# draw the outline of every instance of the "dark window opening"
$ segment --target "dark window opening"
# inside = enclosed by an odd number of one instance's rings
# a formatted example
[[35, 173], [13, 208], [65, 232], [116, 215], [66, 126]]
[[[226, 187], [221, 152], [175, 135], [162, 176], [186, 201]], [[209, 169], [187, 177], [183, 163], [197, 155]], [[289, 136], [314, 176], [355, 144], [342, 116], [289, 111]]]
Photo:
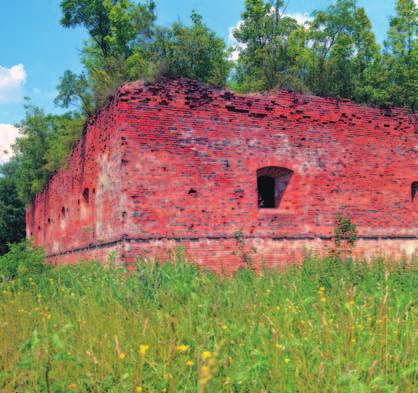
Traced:
[[87, 188], [85, 188], [83, 192], [83, 196], [84, 202], [89, 203], [89, 189]]
[[258, 208], [279, 208], [285, 192], [293, 174], [293, 171], [282, 167], [264, 167], [257, 170], [257, 180], [258, 202]]
[[192, 189], [189, 190], [188, 195], [196, 195], [197, 193], [197, 191], [196, 190], [192, 188]]
[[48, 224], [51, 224], [51, 220], [52, 219], [48, 218]]
[[61, 211], [64, 218], [65, 218], [66, 212], [65, 207], [62, 207]]
[[259, 176], [257, 180], [258, 192], [258, 208], [275, 208], [275, 178], [268, 176]]
[[413, 182], [411, 186], [411, 198], [413, 202], [416, 199], [418, 199], [418, 182]]

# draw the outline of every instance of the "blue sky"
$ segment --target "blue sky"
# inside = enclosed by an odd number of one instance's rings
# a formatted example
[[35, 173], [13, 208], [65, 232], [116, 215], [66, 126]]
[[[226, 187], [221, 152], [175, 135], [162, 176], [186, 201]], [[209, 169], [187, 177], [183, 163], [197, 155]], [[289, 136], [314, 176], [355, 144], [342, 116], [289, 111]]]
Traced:
[[[59, 25], [60, 15], [59, 0], [15, 0], [11, 1], [2, 1], [0, 7], [0, 79], [0, 125], [17, 123], [23, 116], [22, 96], [29, 96], [35, 104], [40, 105], [48, 111], [57, 111], [53, 104], [58, 79], [66, 69], [80, 72], [79, 54], [85, 34], [81, 29], [64, 29]], [[191, 11], [195, 9], [202, 14], [206, 23], [227, 41], [230, 28], [238, 23], [245, 0], [157, 0], [158, 23], [167, 25], [178, 19], [187, 22]], [[382, 42], [388, 27], [389, 16], [394, 14], [394, 0], [358, 0], [359, 5], [364, 6], [373, 23], [378, 40]], [[287, 13], [309, 14], [315, 9], [326, 8], [333, 0], [289, 0]], [[2, 137], [0, 128], [0, 142]]]

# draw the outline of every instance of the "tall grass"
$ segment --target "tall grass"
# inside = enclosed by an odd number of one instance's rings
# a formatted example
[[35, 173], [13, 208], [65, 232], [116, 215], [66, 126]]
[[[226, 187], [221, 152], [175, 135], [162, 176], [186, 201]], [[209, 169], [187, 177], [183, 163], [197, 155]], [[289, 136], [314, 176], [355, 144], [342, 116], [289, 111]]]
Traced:
[[55, 269], [32, 277], [27, 275], [2, 284], [0, 288], [0, 392], [13, 392], [242, 392], [413, 392], [416, 375], [415, 329], [414, 299], [416, 294], [416, 266], [378, 261], [371, 263], [338, 262], [333, 259], [309, 259], [299, 268], [292, 267], [281, 273], [270, 271], [259, 274], [244, 270], [227, 279], [201, 271], [178, 256], [176, 262], [163, 264], [138, 263], [135, 273], [128, 273], [122, 268], [89, 263]]

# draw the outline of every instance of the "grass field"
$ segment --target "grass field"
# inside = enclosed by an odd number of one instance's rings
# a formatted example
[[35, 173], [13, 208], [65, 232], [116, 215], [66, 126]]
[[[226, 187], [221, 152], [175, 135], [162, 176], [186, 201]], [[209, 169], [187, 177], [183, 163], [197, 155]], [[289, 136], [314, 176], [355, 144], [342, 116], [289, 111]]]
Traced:
[[103, 267], [94, 263], [54, 269], [40, 274], [21, 274], [14, 280], [0, 284], [0, 392], [116, 392], [414, 392], [416, 376], [415, 327], [414, 301], [416, 296], [416, 265], [406, 267], [403, 263], [376, 261], [370, 264], [309, 259], [299, 268], [293, 267], [282, 273], [272, 271], [256, 274], [249, 271], [241, 271], [231, 278], [221, 278], [185, 264], [180, 254], [171, 264], [138, 263], [137, 272], [129, 273], [114, 266]]

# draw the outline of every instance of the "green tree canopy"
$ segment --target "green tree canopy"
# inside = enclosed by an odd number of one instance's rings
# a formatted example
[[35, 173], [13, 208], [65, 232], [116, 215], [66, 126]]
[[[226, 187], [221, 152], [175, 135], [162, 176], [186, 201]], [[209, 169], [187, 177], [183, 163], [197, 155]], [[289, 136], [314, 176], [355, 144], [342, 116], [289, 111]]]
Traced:
[[390, 104], [400, 106], [408, 106], [415, 111], [417, 106], [418, 90], [418, 23], [418, 8], [414, 0], [398, 0], [396, 4], [396, 15], [390, 19], [390, 27], [387, 39], [385, 43], [385, 49], [386, 59], [388, 66], [388, 93], [390, 97]]
[[309, 86], [315, 95], [355, 98], [356, 86], [363, 86], [365, 78], [364, 74], [369, 65], [374, 62], [379, 53], [379, 49], [372, 31], [370, 22], [363, 8], [358, 8], [355, 0], [338, 0], [324, 11], [317, 11], [313, 13], [314, 19], [310, 24], [309, 37], [312, 43], [312, 60], [309, 75]]
[[168, 76], [183, 76], [202, 81], [213, 85], [224, 86], [226, 83], [230, 68], [230, 63], [227, 59], [228, 55], [224, 41], [220, 38], [204, 24], [200, 15], [193, 11], [191, 17], [192, 23], [191, 27], [186, 26], [179, 22], [174, 23], [170, 28], [159, 28], [156, 35], [156, 39], [153, 48], [153, 56], [156, 64], [159, 64], [159, 73]]
[[151, 75], [153, 66], [149, 54], [149, 46], [152, 42], [155, 26], [155, 4], [152, 0], [144, 3], [138, 3], [128, 0], [62, 0], [61, 5], [63, 16], [61, 23], [66, 27], [72, 27], [81, 26], [87, 30], [89, 37], [84, 46], [81, 58], [85, 71], [79, 75], [75, 75], [70, 71], [66, 71], [61, 79], [58, 87], [59, 93], [56, 102], [65, 108], [72, 104], [79, 104], [86, 115], [92, 113], [121, 82]]
[[242, 15], [242, 21], [233, 33], [241, 48], [235, 76], [236, 82], [235, 86], [240, 90], [246, 91], [271, 89], [278, 87], [300, 87], [301, 81], [298, 64], [305, 51], [304, 29], [292, 18], [285, 15], [283, 9], [284, 1], [280, 0], [271, 1], [261, 0], [246, 0], [245, 9]]
[[85, 119], [80, 114], [71, 112], [61, 115], [44, 114], [44, 111], [37, 107], [27, 103], [26, 106], [26, 116], [19, 126], [23, 137], [18, 138], [14, 147], [16, 159], [18, 164], [14, 174], [16, 182], [16, 187], [18, 195], [23, 202], [29, 203], [33, 196], [43, 188], [52, 174], [65, 163], [71, 150], [81, 135], [82, 127]]

